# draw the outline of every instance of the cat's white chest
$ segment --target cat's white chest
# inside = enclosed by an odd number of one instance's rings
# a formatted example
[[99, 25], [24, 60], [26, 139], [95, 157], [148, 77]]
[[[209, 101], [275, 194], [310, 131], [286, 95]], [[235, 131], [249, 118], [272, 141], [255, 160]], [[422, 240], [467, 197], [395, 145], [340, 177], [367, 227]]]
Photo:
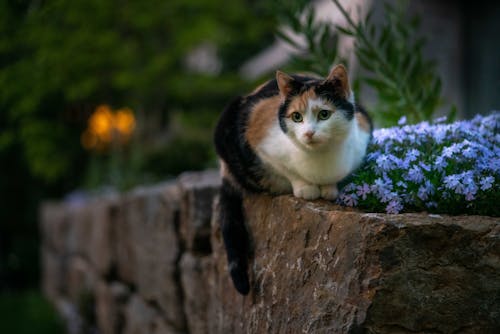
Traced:
[[273, 172], [287, 179], [291, 182], [296, 179], [300, 179], [310, 184], [321, 185], [335, 184], [351, 173], [354, 169], [358, 167], [364, 157], [369, 137], [369, 134], [357, 132], [348, 136], [343, 144], [335, 145], [320, 151], [310, 151], [299, 148], [293, 142], [277, 125], [270, 129], [269, 134], [261, 143], [257, 148], [257, 153], [261, 159], [266, 165], [270, 166]]
[[302, 178], [310, 183], [319, 185], [336, 183], [348, 173], [351, 165], [345, 158], [343, 152], [340, 150], [330, 150], [322, 152], [310, 152], [298, 151], [290, 155], [291, 164], [290, 165], [291, 169], [295, 172]]

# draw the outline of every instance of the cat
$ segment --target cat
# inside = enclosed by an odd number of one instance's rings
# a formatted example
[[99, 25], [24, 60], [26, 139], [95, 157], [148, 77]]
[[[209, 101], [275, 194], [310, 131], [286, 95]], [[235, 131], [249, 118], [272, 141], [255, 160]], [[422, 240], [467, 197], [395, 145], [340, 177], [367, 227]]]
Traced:
[[373, 128], [371, 119], [366, 112], [355, 104], [346, 69], [342, 64], [333, 67], [326, 79], [308, 75], [289, 75], [281, 71], [276, 71], [276, 78], [266, 82], [247, 95], [238, 97], [231, 102], [221, 114], [215, 129], [214, 138], [215, 147], [219, 158], [222, 181], [219, 198], [219, 216], [224, 244], [227, 252], [228, 269], [236, 290], [243, 295], [249, 294], [248, 261], [250, 250], [249, 234], [244, 220], [243, 197], [245, 193], [267, 192], [273, 194], [293, 193], [294, 196], [308, 200], [320, 198], [334, 200], [338, 194], [337, 183], [352, 173], [363, 161]]

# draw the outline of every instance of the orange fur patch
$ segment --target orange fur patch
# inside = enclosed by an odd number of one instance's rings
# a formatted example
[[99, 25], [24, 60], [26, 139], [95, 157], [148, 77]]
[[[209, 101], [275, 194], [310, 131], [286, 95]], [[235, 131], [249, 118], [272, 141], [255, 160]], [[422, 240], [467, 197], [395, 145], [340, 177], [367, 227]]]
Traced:
[[[309, 89], [309, 90], [305, 92], [299, 96], [294, 97], [291, 101], [289, 107], [287, 111], [286, 117], [290, 117], [292, 113], [297, 111], [302, 113], [302, 115], [307, 108], [307, 106], [308, 100], [313, 99], [317, 99], [318, 97], [314, 91], [314, 89]], [[332, 111], [335, 111], [335, 107], [329, 103], [325, 101], [326, 104], [329, 105]]]
[[371, 129], [370, 128], [370, 123], [366, 116], [363, 113], [357, 112], [356, 111], [355, 115], [357, 122], [360, 128], [366, 132], [369, 133]]
[[286, 117], [290, 117], [293, 112], [299, 112], [304, 113], [307, 107], [307, 103], [310, 98], [314, 98], [316, 95], [313, 90], [308, 90], [302, 94], [293, 98], [290, 102], [286, 115]]
[[274, 96], [269, 98], [261, 100], [255, 105], [249, 118], [248, 126], [245, 135], [246, 139], [250, 146], [255, 148], [263, 139], [266, 136], [269, 129], [272, 125], [274, 121], [276, 121], [278, 117], [278, 113], [281, 101], [280, 96]]

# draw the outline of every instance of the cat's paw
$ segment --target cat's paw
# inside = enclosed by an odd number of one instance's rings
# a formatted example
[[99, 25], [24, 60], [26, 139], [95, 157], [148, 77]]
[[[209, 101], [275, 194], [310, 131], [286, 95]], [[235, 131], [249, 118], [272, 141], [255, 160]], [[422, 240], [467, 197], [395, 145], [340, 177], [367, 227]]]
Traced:
[[319, 198], [321, 194], [320, 191], [319, 187], [314, 185], [303, 185], [295, 187], [294, 186], [293, 192], [295, 197], [302, 198], [308, 200], [313, 200]]
[[325, 186], [321, 186], [321, 197], [327, 200], [333, 201], [334, 200], [338, 197], [339, 192], [337, 186], [338, 185], [323, 185]]

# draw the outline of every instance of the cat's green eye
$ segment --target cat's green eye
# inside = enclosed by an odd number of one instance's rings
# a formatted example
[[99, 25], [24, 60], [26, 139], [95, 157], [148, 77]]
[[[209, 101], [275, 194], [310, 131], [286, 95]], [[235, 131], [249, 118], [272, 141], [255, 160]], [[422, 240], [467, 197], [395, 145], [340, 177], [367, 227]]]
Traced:
[[303, 117], [301, 113], [297, 112], [293, 112], [291, 116], [291, 117], [293, 121], [298, 123], [303, 121]]
[[329, 110], [322, 109], [324, 110], [320, 110], [318, 114], [318, 119], [320, 120], [324, 120], [328, 119], [331, 115], [331, 111]]

